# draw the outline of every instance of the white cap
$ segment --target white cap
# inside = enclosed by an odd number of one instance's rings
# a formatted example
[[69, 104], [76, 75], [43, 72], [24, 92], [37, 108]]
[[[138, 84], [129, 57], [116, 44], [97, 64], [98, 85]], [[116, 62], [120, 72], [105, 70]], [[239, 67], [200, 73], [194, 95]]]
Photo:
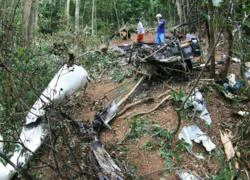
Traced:
[[161, 18], [163, 16], [161, 14], [157, 14], [156, 17], [157, 18]]

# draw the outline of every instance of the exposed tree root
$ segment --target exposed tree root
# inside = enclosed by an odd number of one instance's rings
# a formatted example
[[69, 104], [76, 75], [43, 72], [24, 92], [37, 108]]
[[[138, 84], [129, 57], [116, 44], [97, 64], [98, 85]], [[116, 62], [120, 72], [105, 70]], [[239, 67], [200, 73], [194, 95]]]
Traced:
[[116, 115], [119, 116], [123, 114], [129, 109], [139, 104], [149, 101], [153, 101], [155, 99], [151, 97], [147, 97], [147, 98], [139, 100], [133, 103], [127, 105]]
[[159, 99], [168, 94], [170, 93], [168, 92], [172, 91], [170, 89], [168, 90], [163, 93], [159, 95], [158, 96], [157, 98]]
[[[147, 111], [138, 112], [130, 116], [129, 118], [138, 117], [136, 116], [148, 114], [156, 110], [166, 101], [170, 99], [170, 95], [166, 96], [164, 99], [163, 98], [161, 102], [151, 109]], [[126, 116], [125, 118], [127, 118]]]

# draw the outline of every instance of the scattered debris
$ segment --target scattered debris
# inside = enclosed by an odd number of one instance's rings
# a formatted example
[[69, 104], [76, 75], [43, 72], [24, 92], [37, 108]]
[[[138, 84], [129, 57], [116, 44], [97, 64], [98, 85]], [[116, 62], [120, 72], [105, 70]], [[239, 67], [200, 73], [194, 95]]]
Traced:
[[235, 94], [238, 92], [239, 92], [240, 89], [245, 86], [245, 85], [244, 81], [240, 80], [236, 80], [235, 74], [230, 74], [227, 76], [228, 82], [225, 82], [223, 85], [226, 92], [226, 93], [229, 92]]
[[102, 173], [105, 175], [101, 175], [104, 177], [102, 178], [99, 177], [99, 179], [107, 179], [109, 178], [106, 176], [110, 176], [110, 179], [122, 180], [122, 174], [121, 170], [115, 163], [111, 157], [104, 148], [100, 141], [99, 140], [96, 140], [92, 141], [90, 146], [102, 170]]
[[237, 95], [240, 91], [245, 85], [245, 81], [241, 80], [236, 80], [236, 78], [235, 74], [229, 74], [226, 79], [220, 79], [215, 81], [215, 82], [223, 87], [223, 90], [221, 91], [226, 98], [231, 100], [240, 96]]
[[189, 102], [190, 100], [193, 106], [197, 113], [198, 111], [199, 115], [199, 118], [203, 120], [209, 125], [211, 125], [212, 120], [211, 119], [210, 115], [207, 109], [205, 104], [204, 99], [201, 93], [198, 89], [196, 89], [193, 94], [189, 99]]
[[100, 179], [118, 179], [116, 180], [124, 179], [123, 176], [124, 176], [121, 169], [117, 166], [111, 157], [104, 148], [100, 141], [98, 137], [99, 134], [103, 128], [104, 127], [111, 129], [111, 127], [108, 123], [114, 118], [116, 117], [119, 107], [127, 101], [127, 100], [131, 95], [143, 81], [146, 77], [141, 77], [139, 81], [137, 83], [128, 94], [126, 94], [117, 104], [114, 100], [108, 107], [105, 108], [101, 111], [95, 114], [90, 126], [86, 125], [85, 124], [81, 122], [77, 122], [66, 114], [62, 112], [61, 113], [67, 118], [73, 121], [75, 125], [83, 135], [88, 137], [93, 140], [92, 141], [90, 145], [90, 147], [101, 169], [99, 173], [98, 172], [99, 178]]
[[243, 67], [244, 67], [244, 72], [245, 70], [244, 74], [245, 78], [248, 82], [248, 85], [250, 85], [250, 62], [246, 62]]
[[225, 153], [228, 161], [234, 157], [235, 156], [235, 152], [231, 141], [229, 138], [229, 136], [226, 132], [222, 132], [220, 131], [221, 140], [224, 147]]
[[235, 57], [231, 58], [231, 62], [232, 61], [236, 63], [241, 63], [241, 60], [238, 58]]
[[181, 180], [202, 180], [202, 178], [196, 175], [194, 175], [191, 173], [185, 170], [178, 170], [176, 173], [180, 179]]
[[43, 92], [42, 94], [32, 107], [26, 117], [26, 125], [22, 128], [19, 140], [18, 139], [17, 147], [14, 152], [10, 159], [11, 165], [9, 162], [5, 167], [0, 163], [0, 180], [7, 180], [12, 178], [18, 170], [18, 169], [23, 167], [28, 161], [33, 154], [40, 147], [48, 133], [48, 128], [46, 123], [42, 121], [46, 111], [45, 107], [51, 104], [60, 102], [66, 98], [66, 97], [71, 95], [81, 88], [86, 87], [88, 79], [88, 75], [84, 68], [80, 66], [74, 65], [70, 66], [70, 67], [66, 64], [61, 68], [51, 81], [48, 86]]
[[92, 123], [94, 130], [99, 131], [100, 131], [102, 127], [104, 127], [110, 129], [111, 129], [110, 125], [108, 123], [116, 116], [118, 109], [118, 107], [114, 100], [108, 107], [104, 109], [100, 112], [99, 112], [95, 115], [93, 121], [92, 119]]
[[237, 114], [243, 117], [245, 117], [249, 116], [250, 113], [246, 111], [238, 111]]
[[177, 72], [180, 74], [186, 73], [190, 70], [192, 70], [193, 66], [192, 60], [196, 57], [201, 56], [201, 50], [198, 38], [191, 34], [187, 34], [185, 41], [181, 41], [176, 37], [171, 38], [166, 40], [166, 44], [162, 46], [158, 46], [157, 44], [136, 43], [130, 46], [125, 44], [122, 46], [116, 47], [111, 51], [118, 51], [122, 57], [122, 61], [126, 61], [124, 62], [130, 63], [137, 69], [142, 72], [146, 72], [144, 73], [160, 77], [166, 77], [166, 75], [170, 75]]
[[216, 148], [216, 146], [206, 134], [200, 130], [200, 128], [196, 125], [192, 125], [188, 126], [184, 126], [180, 133], [179, 133], [178, 137], [180, 140], [182, 139], [191, 146], [186, 146], [187, 151], [194, 155], [199, 159], [204, 159], [204, 157], [193, 153], [192, 150], [192, 140], [194, 140], [194, 142], [199, 143], [201, 142], [202, 144], [208, 152], [210, 152]]
[[144, 80], [145, 78], [144, 76], [140, 78], [140, 79], [137, 83], [128, 94], [126, 94], [117, 104], [114, 100], [107, 108], [105, 108], [100, 112], [99, 112], [95, 115], [93, 120], [92, 121], [92, 125], [95, 131], [96, 130], [98, 132], [104, 127], [111, 129], [109, 122], [115, 117], [117, 113], [119, 108], [120, 108], [122, 104], [124, 104], [127, 100], [139, 86]]
[[3, 152], [4, 144], [2, 135], [0, 133], [0, 153]]
[[100, 170], [98, 167], [98, 173], [99, 179], [103, 179], [107, 180], [111, 179], [115, 179], [119, 180], [124, 179], [123, 176], [122, 170], [118, 167], [114, 161], [105, 149], [98, 137], [99, 134], [98, 134], [101, 130], [101, 125], [99, 125], [99, 128], [97, 132], [94, 128], [95, 124], [92, 120], [92, 122], [90, 126], [89, 126], [85, 124], [81, 121], [77, 121], [63, 112], [60, 113], [66, 118], [72, 121], [74, 127], [77, 127], [79, 131], [84, 137], [88, 137], [89, 140], [90, 138], [90, 148], [93, 153], [95, 157], [95, 159], [90, 158], [93, 162], [93, 164], [97, 161], [100, 167]]

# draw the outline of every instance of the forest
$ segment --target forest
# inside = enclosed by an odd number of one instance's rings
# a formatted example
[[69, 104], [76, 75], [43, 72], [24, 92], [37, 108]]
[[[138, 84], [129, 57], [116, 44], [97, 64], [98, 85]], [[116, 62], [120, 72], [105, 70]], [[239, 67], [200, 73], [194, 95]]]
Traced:
[[0, 176], [0, 180], [21, 179], [33, 180], [38, 179], [90, 179], [111, 180], [115, 179], [190, 180], [210, 179], [215, 180], [250, 180], [250, 24], [250, 0], [62, 0], [0, 0]]

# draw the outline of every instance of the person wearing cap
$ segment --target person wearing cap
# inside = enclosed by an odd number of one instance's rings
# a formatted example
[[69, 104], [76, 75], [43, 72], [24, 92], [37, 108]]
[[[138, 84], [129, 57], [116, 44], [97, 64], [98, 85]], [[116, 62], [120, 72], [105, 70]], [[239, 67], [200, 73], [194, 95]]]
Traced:
[[143, 42], [144, 34], [144, 28], [139, 18], [136, 19], [137, 23], [137, 42], [142, 43]]
[[155, 43], [159, 44], [160, 45], [164, 43], [165, 39], [165, 20], [163, 19], [161, 14], [157, 14], [156, 16], [157, 22], [156, 35], [155, 39]]

